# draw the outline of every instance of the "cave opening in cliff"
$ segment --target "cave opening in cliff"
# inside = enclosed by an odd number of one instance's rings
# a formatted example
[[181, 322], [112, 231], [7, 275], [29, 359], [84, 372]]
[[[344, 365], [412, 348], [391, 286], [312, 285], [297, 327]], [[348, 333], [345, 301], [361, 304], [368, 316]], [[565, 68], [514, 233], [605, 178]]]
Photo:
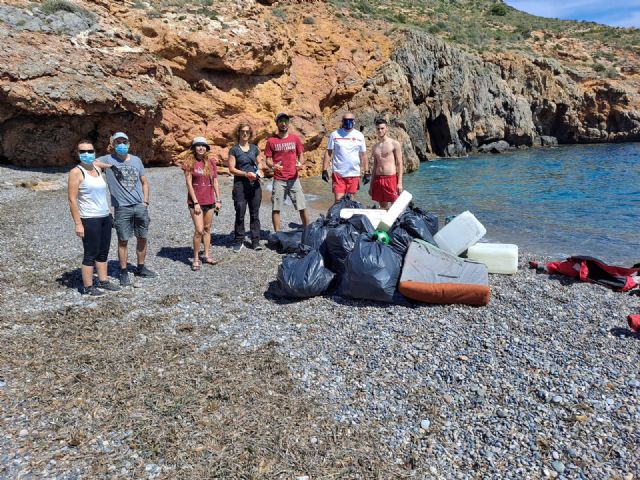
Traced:
[[430, 147], [432, 152], [439, 156], [447, 156], [447, 147], [452, 141], [447, 120], [445, 116], [442, 114], [434, 118], [427, 118], [426, 123], [426, 127], [429, 134]]

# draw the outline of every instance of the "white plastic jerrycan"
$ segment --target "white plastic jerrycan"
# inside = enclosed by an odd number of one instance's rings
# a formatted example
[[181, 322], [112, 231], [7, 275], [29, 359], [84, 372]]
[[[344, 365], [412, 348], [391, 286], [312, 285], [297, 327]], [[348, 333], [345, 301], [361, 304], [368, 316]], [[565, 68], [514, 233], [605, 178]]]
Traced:
[[466, 211], [457, 216], [434, 235], [434, 239], [440, 248], [452, 254], [457, 256], [479, 241], [486, 233], [486, 229], [476, 218], [471, 212]]
[[468, 259], [483, 263], [488, 267], [488, 273], [507, 274], [513, 274], [517, 272], [518, 266], [518, 246], [513, 244], [481, 243], [477, 243], [468, 248], [467, 257]]

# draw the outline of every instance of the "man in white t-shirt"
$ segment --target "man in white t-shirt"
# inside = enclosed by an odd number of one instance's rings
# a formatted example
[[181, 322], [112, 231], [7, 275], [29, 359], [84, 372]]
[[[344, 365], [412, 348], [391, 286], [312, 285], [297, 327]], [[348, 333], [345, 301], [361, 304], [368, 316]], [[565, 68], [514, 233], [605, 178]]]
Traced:
[[[366, 146], [364, 136], [361, 132], [354, 128], [355, 120], [353, 113], [348, 112], [343, 115], [341, 128], [331, 133], [328, 141], [327, 150], [324, 157], [322, 178], [325, 182], [329, 181], [328, 169], [332, 164], [332, 189], [336, 202], [348, 193], [354, 197], [359, 187], [361, 168], [366, 172], [368, 168], [368, 161], [366, 153]], [[365, 173], [362, 183], [367, 184], [371, 176]]]

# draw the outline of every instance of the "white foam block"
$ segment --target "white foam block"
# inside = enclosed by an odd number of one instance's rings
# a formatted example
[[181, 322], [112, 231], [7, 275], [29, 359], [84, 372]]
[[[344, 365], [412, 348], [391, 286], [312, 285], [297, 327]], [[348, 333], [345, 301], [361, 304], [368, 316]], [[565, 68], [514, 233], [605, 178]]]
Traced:
[[365, 209], [349, 208], [345, 208], [340, 211], [340, 217], [344, 219], [350, 218], [354, 215], [364, 215], [368, 218], [375, 229], [377, 229], [378, 224], [386, 213], [386, 210], [380, 209]]
[[405, 190], [400, 195], [382, 218], [377, 228], [379, 230], [388, 232], [391, 228], [396, 219], [401, 215], [411, 201], [412, 199], [412, 194]]

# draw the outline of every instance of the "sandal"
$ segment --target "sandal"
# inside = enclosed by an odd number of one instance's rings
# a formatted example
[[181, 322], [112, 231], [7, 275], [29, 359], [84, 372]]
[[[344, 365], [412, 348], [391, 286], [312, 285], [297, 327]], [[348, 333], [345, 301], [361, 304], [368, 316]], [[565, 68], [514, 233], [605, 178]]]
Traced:
[[195, 261], [194, 261], [191, 266], [191, 270], [194, 271], [199, 271], [201, 267], [200, 263]]
[[203, 259], [203, 263], [210, 265], [215, 265], [219, 263], [219, 261], [218, 260], [214, 260], [210, 257], [204, 257]]

